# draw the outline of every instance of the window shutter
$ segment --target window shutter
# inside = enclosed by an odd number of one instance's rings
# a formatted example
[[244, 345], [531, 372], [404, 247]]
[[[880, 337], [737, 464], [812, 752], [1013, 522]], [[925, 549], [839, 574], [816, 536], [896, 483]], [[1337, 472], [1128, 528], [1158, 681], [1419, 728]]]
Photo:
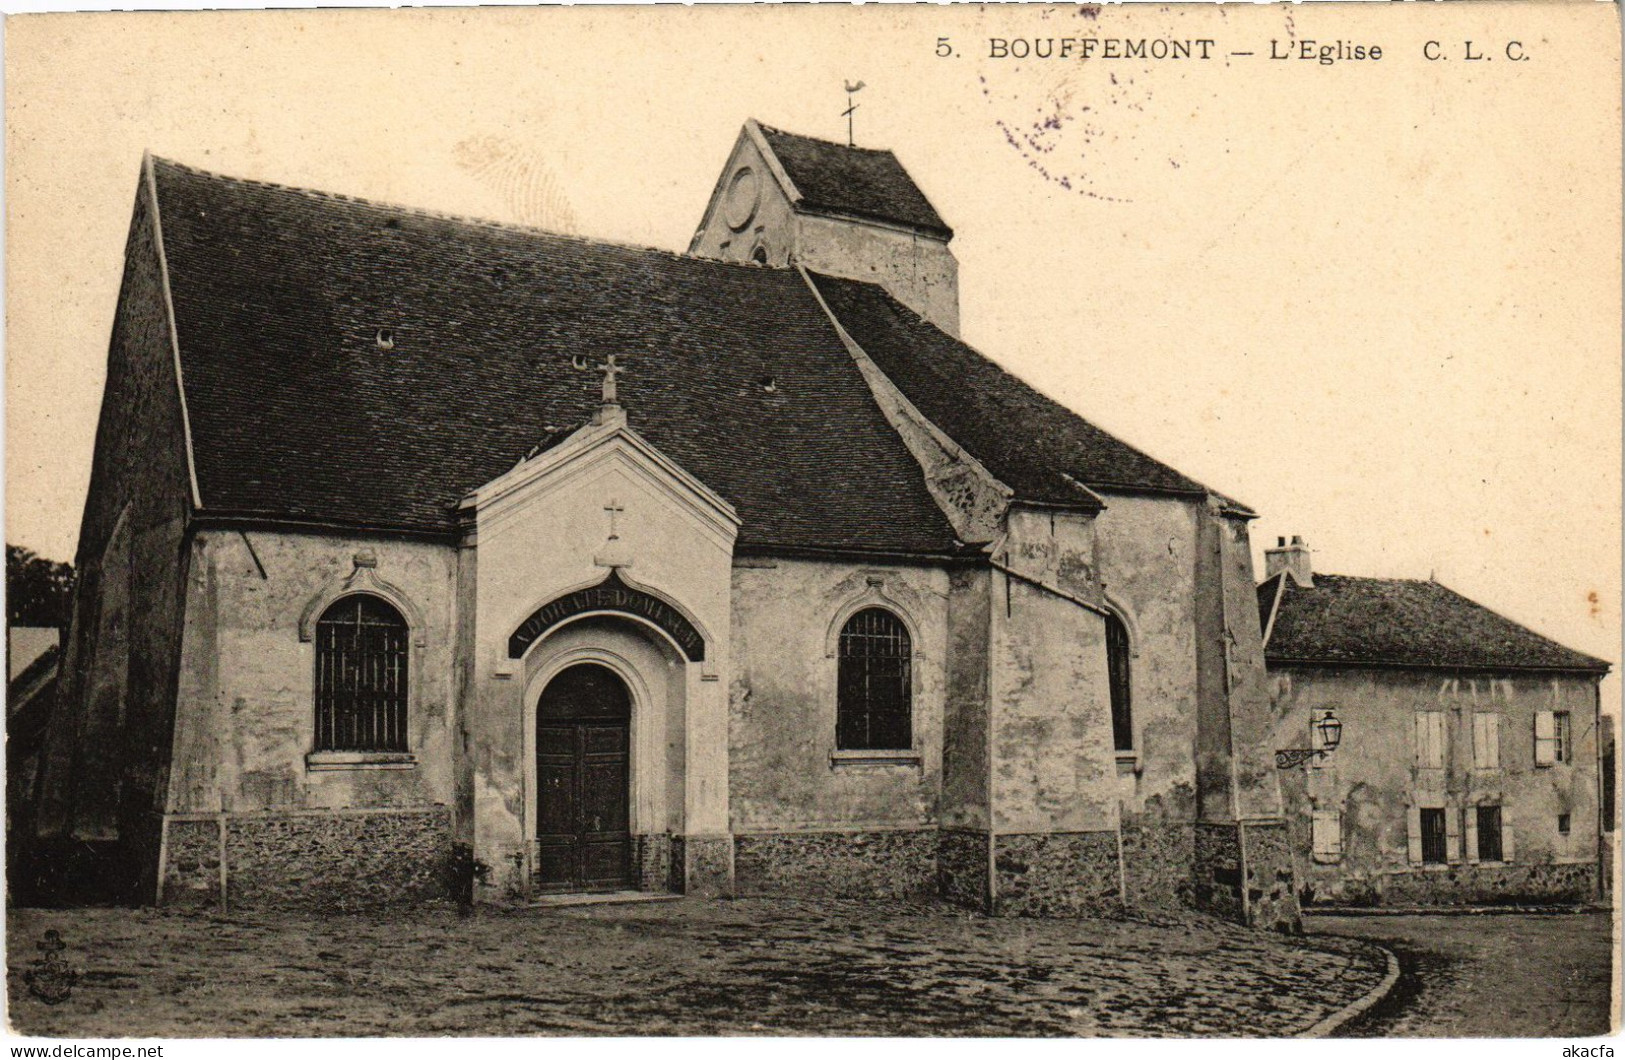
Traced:
[[1465, 851], [1465, 860], [1470, 864], [1477, 864], [1479, 860], [1479, 847], [1477, 819], [1477, 806], [1468, 806], [1465, 811], [1465, 832], [1466, 836]]
[[1448, 863], [1455, 863], [1461, 861], [1461, 811], [1459, 807], [1454, 805], [1447, 805], [1444, 815], [1446, 828], [1446, 859]]
[[1445, 732], [1444, 727], [1444, 713], [1439, 711], [1418, 711], [1416, 715], [1416, 764], [1423, 768], [1441, 768], [1444, 764]]
[[1514, 831], [1505, 821], [1505, 811], [1503, 807], [1502, 832], [1501, 836], [1502, 848], [1502, 863], [1511, 863], [1514, 859]]
[[1340, 859], [1342, 854], [1341, 811], [1336, 809], [1318, 809], [1313, 811], [1311, 820], [1312, 832], [1312, 849], [1316, 861], [1325, 862], [1334, 862]]
[[1536, 765], [1552, 765], [1555, 759], [1555, 720], [1553, 711], [1539, 711], [1535, 713], [1534, 726], [1534, 753]]
[[1499, 769], [1499, 715], [1494, 713], [1475, 713], [1474, 718], [1474, 768], [1485, 769]]
[[1412, 864], [1420, 864], [1422, 859], [1421, 814], [1419, 805], [1411, 805], [1407, 811], [1408, 859]]

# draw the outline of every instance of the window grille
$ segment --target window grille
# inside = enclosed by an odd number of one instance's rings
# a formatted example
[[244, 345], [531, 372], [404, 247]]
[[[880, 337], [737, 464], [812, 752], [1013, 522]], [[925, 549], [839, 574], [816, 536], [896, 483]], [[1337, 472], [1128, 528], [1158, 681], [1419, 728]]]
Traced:
[[867, 608], [855, 614], [844, 624], [839, 641], [837, 724], [837, 748], [845, 750], [904, 750], [912, 748], [911, 713], [911, 646], [908, 631], [896, 616], [881, 608]]
[[1442, 864], [1447, 862], [1447, 838], [1445, 810], [1441, 808], [1424, 808], [1420, 810], [1421, 856], [1422, 862], [1428, 864]]
[[1503, 860], [1501, 815], [1501, 806], [1477, 806], [1476, 811], [1477, 855], [1480, 862], [1499, 862]]
[[1114, 615], [1108, 615], [1105, 620], [1110, 694], [1114, 748], [1118, 751], [1129, 751], [1134, 749], [1131, 691], [1130, 648], [1127, 630], [1123, 622]]
[[397, 610], [378, 597], [361, 594], [343, 597], [327, 609], [316, 626], [316, 751], [407, 751], [407, 678], [408, 626]]

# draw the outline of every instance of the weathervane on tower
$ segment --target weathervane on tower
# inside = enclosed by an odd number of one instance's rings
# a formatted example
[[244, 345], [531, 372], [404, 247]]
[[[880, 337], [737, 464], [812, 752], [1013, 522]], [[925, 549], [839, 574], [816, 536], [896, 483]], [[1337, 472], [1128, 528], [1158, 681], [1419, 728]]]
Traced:
[[848, 97], [849, 105], [842, 115], [848, 118], [848, 135], [849, 147], [855, 146], [853, 131], [853, 114], [858, 106], [853, 100], [854, 94], [865, 87], [865, 81], [859, 80], [855, 84], [849, 81], [843, 81]]

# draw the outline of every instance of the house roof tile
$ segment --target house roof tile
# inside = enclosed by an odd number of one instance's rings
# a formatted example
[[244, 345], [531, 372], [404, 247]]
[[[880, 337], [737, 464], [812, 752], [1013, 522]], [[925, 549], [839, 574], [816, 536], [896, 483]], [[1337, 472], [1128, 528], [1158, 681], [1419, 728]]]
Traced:
[[1274, 625], [1265, 651], [1270, 665], [1301, 664], [1406, 667], [1461, 670], [1607, 672], [1609, 663], [1560, 645], [1434, 581], [1365, 578], [1316, 573], [1310, 588], [1280, 574], [1259, 586], [1261, 610], [1267, 607], [1268, 589], [1281, 577]]

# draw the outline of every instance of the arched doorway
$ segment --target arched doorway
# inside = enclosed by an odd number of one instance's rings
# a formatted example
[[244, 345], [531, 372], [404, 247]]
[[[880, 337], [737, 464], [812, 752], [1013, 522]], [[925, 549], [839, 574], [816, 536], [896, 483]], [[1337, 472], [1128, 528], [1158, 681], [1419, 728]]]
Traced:
[[563, 669], [548, 682], [537, 703], [536, 747], [537, 807], [537, 887], [550, 891], [618, 889], [631, 886], [629, 779], [631, 695], [624, 681], [612, 669], [597, 663], [579, 663]]

